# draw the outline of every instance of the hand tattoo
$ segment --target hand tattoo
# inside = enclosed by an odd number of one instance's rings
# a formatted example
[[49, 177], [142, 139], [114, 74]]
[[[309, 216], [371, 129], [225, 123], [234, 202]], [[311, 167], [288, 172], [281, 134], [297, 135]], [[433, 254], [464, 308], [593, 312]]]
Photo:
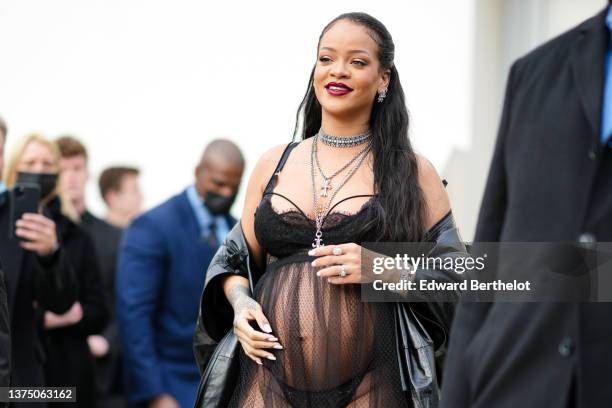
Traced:
[[245, 309], [250, 310], [256, 310], [258, 305], [258, 304], [251, 296], [248, 288], [239, 284], [234, 284], [230, 289], [228, 293], [228, 299], [233, 308], [235, 312]]

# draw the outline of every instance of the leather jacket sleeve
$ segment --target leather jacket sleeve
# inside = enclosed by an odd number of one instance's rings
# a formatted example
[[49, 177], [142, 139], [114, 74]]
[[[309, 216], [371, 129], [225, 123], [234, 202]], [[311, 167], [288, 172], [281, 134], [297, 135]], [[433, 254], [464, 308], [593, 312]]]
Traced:
[[[396, 323], [397, 337], [400, 344], [398, 355], [402, 387], [409, 392], [414, 406], [437, 406], [439, 399], [439, 386], [445, 359], [451, 325], [459, 292], [438, 296], [422, 293], [422, 301], [416, 302], [412, 299], [396, 304]], [[450, 211], [427, 232], [423, 240], [428, 245], [427, 258], [461, 258], [470, 257], [467, 248], [460, 236]], [[424, 280], [440, 282], [459, 282], [463, 280], [461, 274], [450, 268], [445, 268], [449, 263], [434, 264], [438, 268], [418, 268], [414, 276], [414, 281]]]
[[230, 275], [238, 275], [247, 278], [252, 292], [254, 286], [253, 277], [255, 268], [245, 240], [239, 220], [230, 231], [212, 259], [207, 270], [204, 288], [201, 297], [199, 314], [196, 329], [194, 335], [194, 352], [201, 374], [215, 346], [233, 326], [234, 312], [224, 293], [222, 285], [223, 279]]
[[[457, 291], [452, 293], [445, 292], [443, 296], [437, 298], [430, 293], [423, 295], [423, 302], [411, 302], [411, 308], [420, 317], [433, 322], [432, 327], [442, 326], [437, 330], [428, 328], [437, 350], [446, 346], [456, 304], [461, 294]], [[450, 210], [446, 215], [433, 226], [425, 235], [424, 240], [430, 245], [427, 257], [444, 259], [469, 257], [468, 249], [462, 240], [452, 214]], [[446, 267], [447, 263], [443, 263], [441, 268], [420, 268], [416, 270], [414, 278], [418, 288], [419, 281], [423, 280], [441, 282], [460, 282], [464, 279], [461, 274], [450, 268]]]

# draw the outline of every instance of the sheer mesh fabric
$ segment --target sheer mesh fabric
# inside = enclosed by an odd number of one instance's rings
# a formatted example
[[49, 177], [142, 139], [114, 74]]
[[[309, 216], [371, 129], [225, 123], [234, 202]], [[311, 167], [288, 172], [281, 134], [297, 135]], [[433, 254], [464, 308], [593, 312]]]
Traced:
[[[266, 271], [256, 285], [253, 295], [261, 306], [284, 350], [269, 349], [278, 359], [274, 361], [263, 359], [262, 367], [249, 359], [240, 348], [240, 375], [230, 407], [411, 407], [400, 386], [392, 305], [383, 303], [364, 303], [360, 301], [360, 289], [358, 285], [333, 285], [316, 275], [316, 269], [309, 264], [315, 258], [305, 254], [311, 247], [315, 231], [314, 223], [299, 208], [283, 211], [275, 210], [271, 202], [272, 193], [264, 195], [255, 215], [255, 232], [259, 242], [269, 255]], [[356, 213], [330, 213], [323, 224], [323, 236], [325, 245], [353, 242], [359, 243], [368, 240], [368, 232], [356, 233], [367, 220], [376, 197], [368, 199]]]

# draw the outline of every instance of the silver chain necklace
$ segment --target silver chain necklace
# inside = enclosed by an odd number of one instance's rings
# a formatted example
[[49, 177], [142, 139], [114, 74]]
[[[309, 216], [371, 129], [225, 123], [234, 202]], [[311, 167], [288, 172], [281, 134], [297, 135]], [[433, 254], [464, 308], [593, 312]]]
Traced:
[[350, 160], [355, 163], [344, 178], [338, 187], [332, 194], [328, 202], [320, 208], [317, 197], [315, 182], [315, 162], [319, 160], [316, 155], [317, 150], [316, 145], [318, 139], [318, 135], [314, 135], [311, 150], [311, 158], [310, 162], [313, 197], [313, 205], [315, 212], [315, 222], [316, 230], [314, 239], [312, 245], [313, 248], [317, 248], [324, 245], [322, 241], [322, 226], [329, 207], [336, 195], [360, 166], [371, 148], [371, 143], [368, 143], [367, 147], [358, 153], [355, 157], [360, 159]]
[[372, 134], [370, 130], [364, 133], [352, 136], [331, 136], [325, 133], [321, 127], [317, 134], [322, 142], [327, 145], [334, 147], [351, 147], [359, 145], [366, 142], [370, 139]]
[[360, 151], [350, 160], [341, 168], [328, 177], [324, 173], [319, 161], [317, 151], [316, 143], [313, 142], [315, 151], [314, 153], [315, 161], [317, 168], [321, 175], [323, 179], [323, 185], [321, 188], [322, 192], [320, 194], [321, 197], [327, 197], [328, 193], [327, 189], [332, 189], [330, 182], [333, 178], [347, 168], [361, 156], [366, 150], [370, 148], [370, 144]]

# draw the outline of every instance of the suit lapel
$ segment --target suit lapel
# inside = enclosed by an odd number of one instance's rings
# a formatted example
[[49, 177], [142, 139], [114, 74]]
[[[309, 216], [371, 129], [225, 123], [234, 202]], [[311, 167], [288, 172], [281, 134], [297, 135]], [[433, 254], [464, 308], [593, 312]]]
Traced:
[[201, 241], [199, 224], [196, 216], [187, 195], [187, 191], [185, 190], [180, 194], [179, 199], [181, 210], [187, 222], [191, 236], [197, 241]]
[[570, 58], [573, 74], [580, 98], [581, 103], [593, 134], [599, 139], [601, 124], [601, 115], [604, 79], [604, 60], [608, 45], [609, 34], [605, 25], [605, 19], [607, 12], [607, 8], [591, 19], [584, 23], [580, 36], [572, 47]]

